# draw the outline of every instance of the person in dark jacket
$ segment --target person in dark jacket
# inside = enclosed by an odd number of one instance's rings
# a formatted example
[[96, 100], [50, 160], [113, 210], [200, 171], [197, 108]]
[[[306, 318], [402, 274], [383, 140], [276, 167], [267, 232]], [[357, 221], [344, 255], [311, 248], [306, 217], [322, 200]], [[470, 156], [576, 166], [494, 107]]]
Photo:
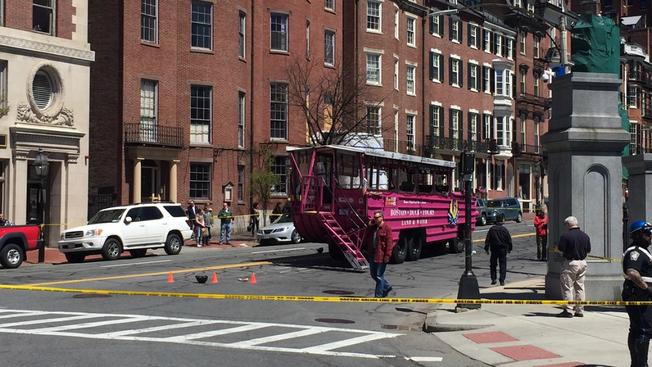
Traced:
[[372, 279], [376, 282], [375, 293], [375, 297], [380, 298], [386, 297], [393, 288], [384, 277], [386, 266], [390, 259], [394, 246], [391, 227], [384, 221], [382, 212], [377, 210], [369, 224], [369, 229], [371, 232], [370, 241], [369, 241], [373, 258], [370, 264], [370, 271]]
[[497, 277], [497, 265], [500, 265], [500, 278], [499, 276], [500, 285], [504, 286], [505, 282], [507, 266], [507, 253], [512, 252], [512, 239], [508, 230], [503, 226], [504, 218], [504, 214], [498, 214], [496, 218], [496, 224], [489, 229], [485, 241], [485, 250], [488, 255], [491, 251], [490, 264], [491, 285], [495, 285]]
[[[652, 255], [649, 250], [652, 239], [652, 224], [644, 220], [639, 220], [632, 223], [629, 228], [632, 243], [625, 251], [623, 257], [623, 269], [625, 280], [623, 286], [622, 297], [623, 301], [652, 301]], [[628, 337], [628, 345], [631, 361], [630, 367], [647, 367], [649, 344], [652, 333], [652, 306], [629, 305], [625, 306], [630, 322]]]
[[[568, 216], [564, 222], [568, 231], [561, 235], [558, 245], [558, 249], [562, 254], [564, 258], [561, 268], [560, 277], [562, 299], [569, 301], [575, 300], [580, 301], [585, 301], [584, 281], [588, 266], [587, 267], [586, 256], [591, 250], [591, 245], [589, 236], [580, 230], [577, 218], [573, 216]], [[568, 318], [573, 318], [573, 307], [575, 312], [574, 317], [583, 317], [583, 313], [584, 309], [582, 305], [575, 305], [569, 304], [564, 306], [564, 310], [557, 316]]]

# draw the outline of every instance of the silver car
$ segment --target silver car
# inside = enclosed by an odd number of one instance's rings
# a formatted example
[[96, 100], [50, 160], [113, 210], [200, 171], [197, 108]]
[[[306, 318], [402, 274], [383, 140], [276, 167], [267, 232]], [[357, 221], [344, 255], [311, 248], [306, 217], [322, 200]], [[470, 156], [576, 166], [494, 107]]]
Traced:
[[293, 222], [290, 216], [285, 213], [269, 225], [258, 230], [257, 234], [258, 240], [261, 244], [270, 243], [277, 243], [286, 242], [299, 243], [303, 240], [296, 230]]

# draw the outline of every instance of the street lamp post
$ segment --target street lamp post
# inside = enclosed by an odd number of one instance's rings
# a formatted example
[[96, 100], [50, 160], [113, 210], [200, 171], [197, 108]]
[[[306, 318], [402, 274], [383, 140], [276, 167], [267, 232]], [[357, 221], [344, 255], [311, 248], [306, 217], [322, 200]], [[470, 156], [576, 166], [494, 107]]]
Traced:
[[[472, 218], [472, 180], [474, 169], [475, 153], [467, 149], [463, 152], [461, 162], [461, 172], [464, 183], [465, 207], [464, 241], [465, 247], [465, 270], [460, 280], [457, 299], [480, 299], [479, 287], [477, 279], [472, 270], [472, 240], [471, 236]], [[456, 311], [463, 309], [477, 309], [482, 306], [479, 304], [457, 304]]]
[[46, 233], [45, 229], [46, 209], [47, 202], [46, 191], [46, 180], [48, 176], [49, 166], [48, 157], [44, 154], [40, 148], [34, 160], [33, 164], [36, 176], [40, 178], [40, 192], [39, 199], [42, 210], [42, 226], [41, 233], [42, 239], [39, 244], [38, 253], [38, 262], [43, 263], [45, 259], [45, 251]]

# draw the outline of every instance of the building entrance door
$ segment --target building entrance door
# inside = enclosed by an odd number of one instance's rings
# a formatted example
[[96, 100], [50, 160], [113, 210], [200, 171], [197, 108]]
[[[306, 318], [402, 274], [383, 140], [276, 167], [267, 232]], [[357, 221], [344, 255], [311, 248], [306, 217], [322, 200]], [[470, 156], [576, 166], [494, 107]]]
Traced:
[[152, 197], [157, 198], [160, 193], [160, 170], [156, 163], [152, 161], [144, 161], [141, 172], [142, 176], [141, 191], [141, 197], [143, 202], [147, 202], [152, 201]]
[[30, 164], [28, 167], [27, 188], [26, 217], [26, 223], [31, 224], [42, 224], [47, 223], [48, 217], [48, 213], [44, 209], [44, 205], [50, 201], [45, 199], [47, 199], [49, 194], [49, 186], [48, 188], [49, 177], [47, 177], [42, 181], [36, 174], [34, 167]]

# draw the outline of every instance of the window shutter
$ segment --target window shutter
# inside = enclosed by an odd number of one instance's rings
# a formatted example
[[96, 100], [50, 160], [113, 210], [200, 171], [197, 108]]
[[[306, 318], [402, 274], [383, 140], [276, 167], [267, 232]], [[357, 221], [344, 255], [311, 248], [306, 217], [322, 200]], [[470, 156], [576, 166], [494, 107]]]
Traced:
[[491, 94], [494, 94], [495, 92], [495, 71], [493, 68], [489, 68], [490, 72], [490, 90]]
[[471, 68], [473, 67], [471, 63], [468, 63], [467, 74], [468, 72], [468, 83], [467, 88], [470, 89], [472, 88], [471, 72]]
[[496, 54], [496, 34], [494, 33], [492, 34], [490, 34], [490, 50], [492, 54]]
[[436, 33], [437, 30], [435, 28], [436, 25], [434, 21], [435, 17], [436, 16], [430, 16], [429, 23], [429, 32], [432, 34]]
[[472, 29], [472, 26], [469, 22], [467, 25], [468, 36], [467, 34], [467, 45], [469, 46], [473, 45], [471, 43], [471, 37], [470, 37]]
[[444, 114], [443, 107], [438, 106], [437, 109], [437, 113], [439, 117], [440, 121], [438, 122], [440, 123], [439, 128], [439, 136], [443, 137], [444, 136], [445, 124], [445, 118]]
[[454, 81], [453, 73], [453, 69], [452, 65], [453, 61], [453, 58], [449, 57], [449, 84], [452, 85]]
[[464, 72], [463, 63], [461, 60], [458, 60], [459, 70], [458, 76], [459, 86], [462, 87], [463, 87]]
[[436, 57], [436, 54], [432, 51], [430, 51], [429, 74], [429, 78], [431, 81], [435, 79], [434, 70], [434, 57]]
[[448, 18], [449, 28], [449, 40], [452, 40], [453, 38], [453, 25], [454, 21], [452, 17], [449, 16]]
[[458, 22], [459, 40], [460, 44], [463, 44], [463, 33], [464, 28], [463, 27], [463, 21], [460, 19]]
[[458, 116], [458, 135], [457, 139], [459, 139], [458, 148], [462, 148], [462, 142], [464, 139], [464, 123], [463, 114], [461, 110], [456, 111], [456, 112]]
[[517, 95], [516, 88], [516, 74], [512, 73], [511, 74], [512, 93], [511, 96], [513, 99]]
[[444, 32], [444, 17], [440, 15], [439, 18], [439, 33], [443, 38]]
[[437, 106], [431, 105], [430, 108], [430, 120], [429, 124], [430, 140], [430, 141], [426, 143], [431, 146], [434, 138], [434, 120], [435, 108], [437, 108]]
[[439, 73], [438, 78], [439, 76], [439, 81], [443, 83], [444, 81], [444, 71], [445, 65], [443, 61], [443, 55], [437, 55], [437, 56], [439, 59]]
[[[472, 140], [472, 129], [471, 124], [473, 113], [469, 112], [468, 113], [468, 120], [467, 137], [467, 141], [471, 142]], [[477, 120], [476, 122], [476, 130], [477, 128]]]
[[508, 57], [509, 56], [507, 51], [508, 49], [507, 45], [508, 39], [507, 37], [503, 37], [503, 42], [501, 43], [502, 47], [502, 54], [504, 57]]
[[449, 109], [449, 138], [453, 139], [457, 138], [453, 135], [453, 115], [454, 111], [453, 109]]

